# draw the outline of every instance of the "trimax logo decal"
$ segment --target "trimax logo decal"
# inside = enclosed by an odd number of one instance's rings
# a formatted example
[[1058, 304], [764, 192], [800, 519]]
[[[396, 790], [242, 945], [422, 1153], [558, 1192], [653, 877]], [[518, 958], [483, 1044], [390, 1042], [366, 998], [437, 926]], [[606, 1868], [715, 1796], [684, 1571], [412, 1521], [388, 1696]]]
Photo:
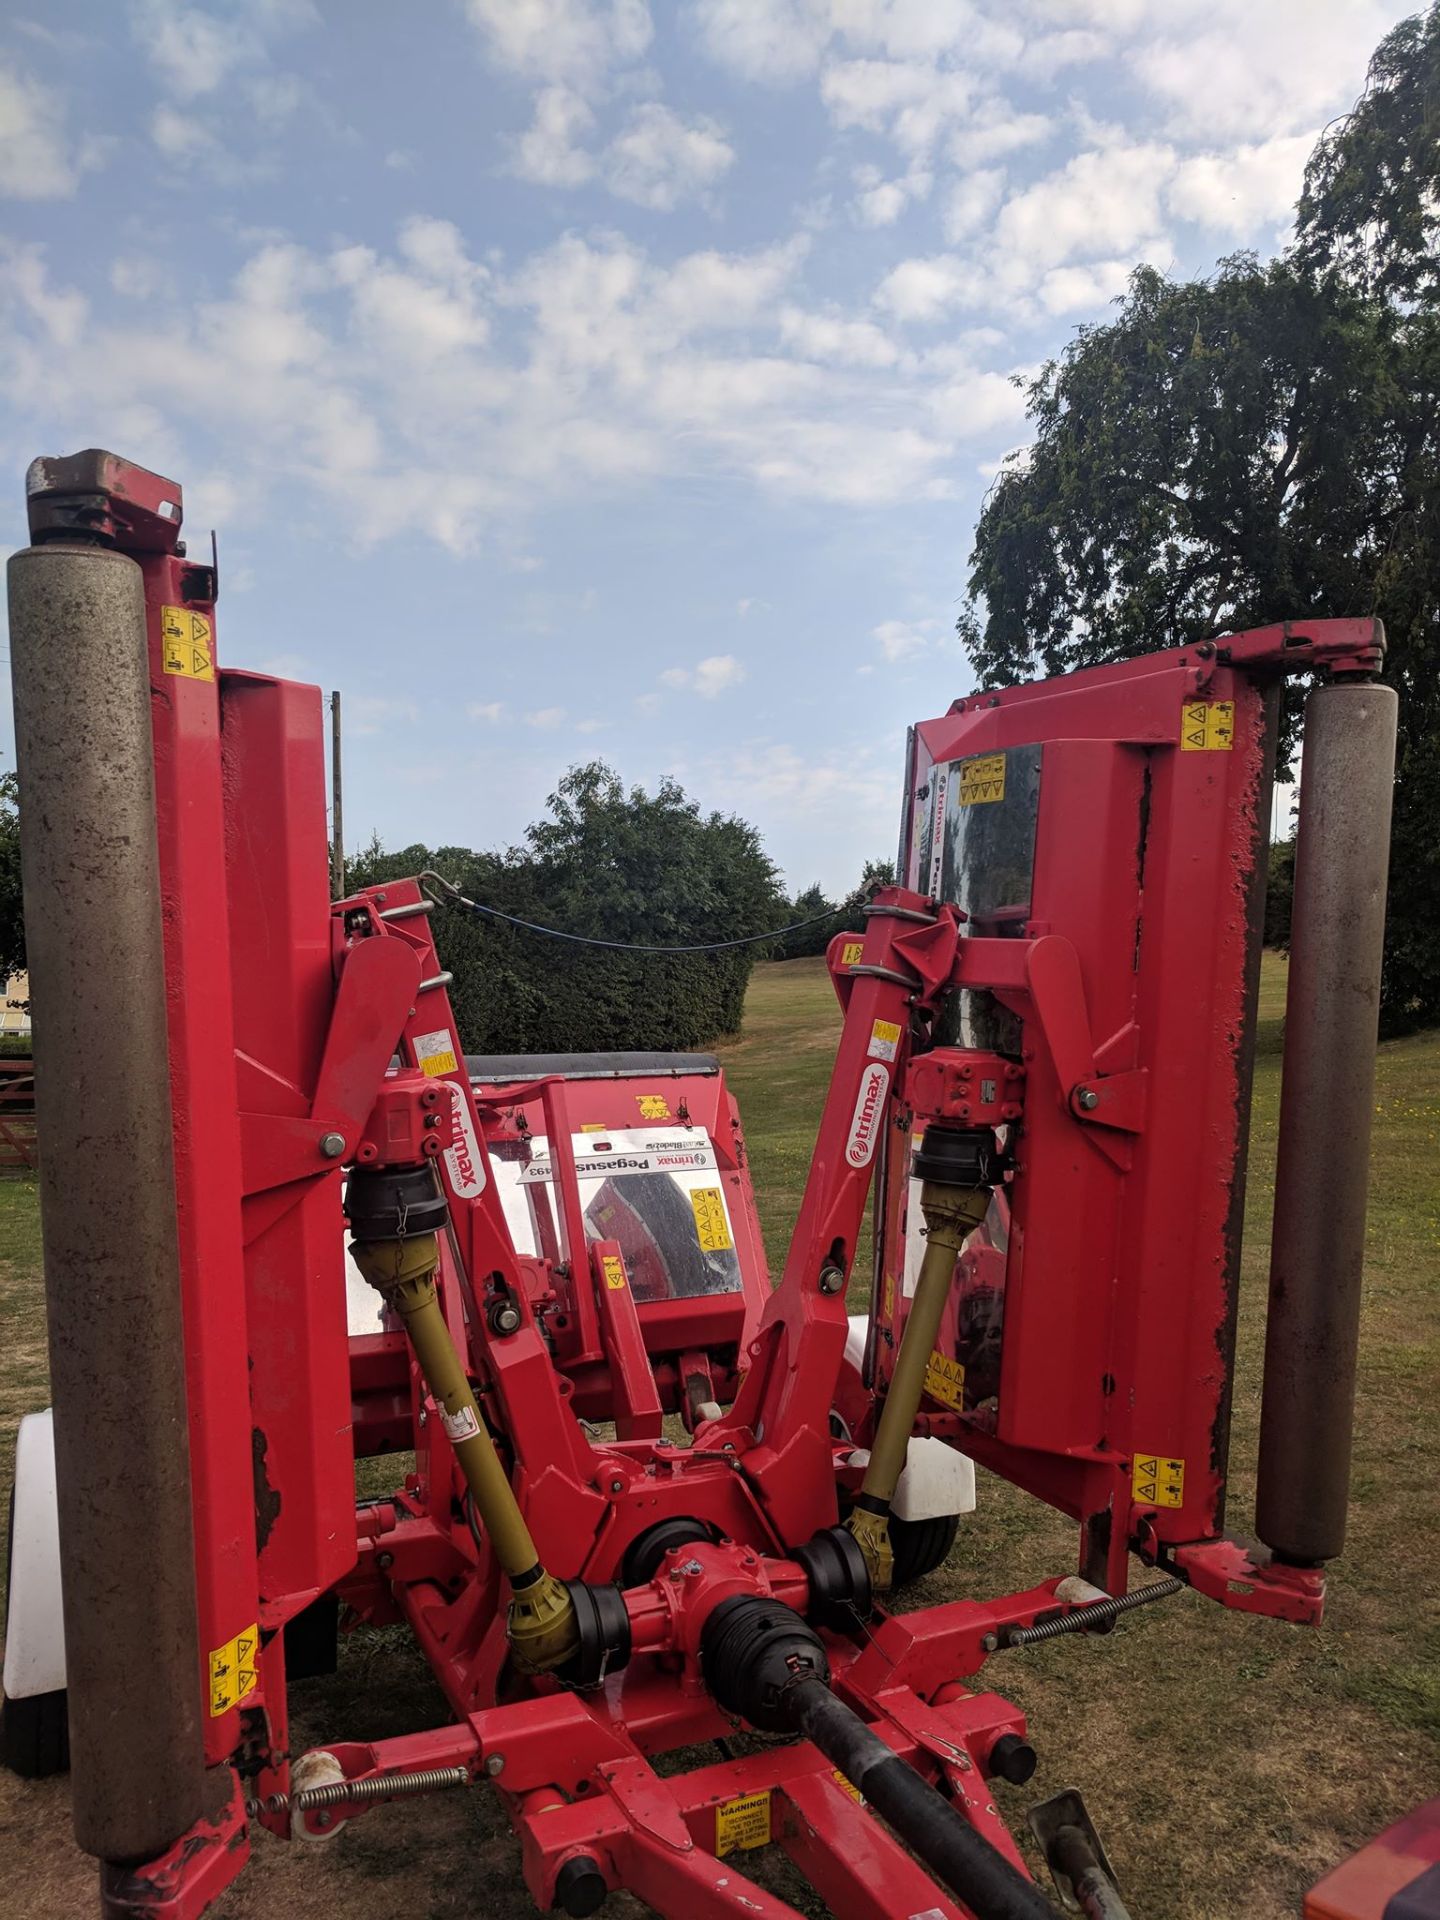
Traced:
[[444, 1157], [453, 1195], [458, 1199], [474, 1198], [484, 1191], [485, 1183], [485, 1170], [468, 1103], [460, 1087], [452, 1081], [455, 1133], [453, 1144], [445, 1150]]
[[889, 1080], [889, 1068], [878, 1062], [869, 1062], [862, 1073], [850, 1130], [846, 1145], [846, 1159], [851, 1166], [859, 1168], [869, 1165], [880, 1132]]

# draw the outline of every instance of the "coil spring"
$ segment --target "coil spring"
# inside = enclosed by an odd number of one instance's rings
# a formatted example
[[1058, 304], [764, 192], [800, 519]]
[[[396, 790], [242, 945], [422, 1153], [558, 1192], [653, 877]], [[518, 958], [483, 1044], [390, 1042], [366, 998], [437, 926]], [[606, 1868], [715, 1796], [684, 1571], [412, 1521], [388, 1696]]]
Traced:
[[1124, 1613], [1179, 1591], [1185, 1583], [1178, 1578], [1170, 1577], [1119, 1597], [1108, 1598], [1029, 1628], [1010, 1628], [1003, 1643], [1010, 1648], [1025, 1647], [1085, 1629], [1095, 1624], [1111, 1620]]
[[352, 1781], [339, 1781], [301, 1790], [295, 1794], [274, 1793], [261, 1800], [246, 1800], [246, 1812], [251, 1819], [263, 1813], [307, 1812], [343, 1803], [350, 1804], [410, 1796], [470, 1784], [471, 1774], [465, 1766], [454, 1766], [375, 1775]]

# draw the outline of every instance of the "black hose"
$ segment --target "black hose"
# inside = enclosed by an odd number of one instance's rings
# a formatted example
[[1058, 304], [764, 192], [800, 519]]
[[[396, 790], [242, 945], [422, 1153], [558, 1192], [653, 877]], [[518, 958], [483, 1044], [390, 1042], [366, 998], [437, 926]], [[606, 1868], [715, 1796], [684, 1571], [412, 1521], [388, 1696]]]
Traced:
[[817, 1677], [801, 1677], [785, 1688], [782, 1698], [784, 1716], [843, 1773], [934, 1874], [980, 1920], [1058, 1920], [1057, 1910], [1034, 1885], [967, 1821], [963, 1815], [892, 1750]]

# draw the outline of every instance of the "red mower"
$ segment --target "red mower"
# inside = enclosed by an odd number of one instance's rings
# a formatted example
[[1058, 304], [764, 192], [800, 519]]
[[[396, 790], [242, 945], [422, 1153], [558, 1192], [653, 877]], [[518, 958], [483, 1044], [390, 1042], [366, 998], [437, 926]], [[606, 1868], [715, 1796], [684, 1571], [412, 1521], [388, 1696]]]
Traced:
[[[26, 906], [32, 977], [55, 1427], [22, 1432], [4, 1724], [11, 1762], [57, 1763], [53, 1716], [67, 1702], [77, 1838], [99, 1861], [105, 1914], [191, 1920], [243, 1869], [255, 1831], [329, 1833], [403, 1795], [466, 1786], [500, 1796], [536, 1906], [583, 1916], [621, 1887], [682, 1920], [780, 1920], [794, 1911], [741, 1869], [751, 1850], [780, 1847], [840, 1920], [1037, 1920], [1065, 1909], [1122, 1916], [1124, 1899], [1076, 1790], [1029, 1810], [1055, 1895], [1031, 1880], [1003, 1802], [1037, 1764], [1023, 1714], [987, 1683], [1008, 1649], [1105, 1628], [1186, 1585], [1227, 1607], [1315, 1625], [1344, 1528], [1395, 708], [1374, 620], [1295, 622], [964, 700], [911, 730], [898, 874], [828, 954], [844, 1020], [804, 1196], [779, 1284], [766, 1273], [740, 1119], [715, 1061], [689, 1055], [466, 1059], [447, 996], [445, 921], [465, 908], [442, 875], [328, 897], [322, 704], [317, 690], [219, 664], [213, 563], [186, 556], [178, 486], [96, 451], [30, 469], [31, 546], [9, 563]], [[1316, 675], [1308, 706], [1255, 1543], [1226, 1530], [1229, 1411], [1271, 776], [1283, 679]], [[291, 1751], [286, 1680], [336, 1617], [409, 1626], [449, 1703], [439, 1729]], [[974, 1497], [974, 1462], [1075, 1519], [1077, 1559], [1038, 1585], [904, 1611], [891, 1596], [944, 1558]], [[872, 1196], [875, 1252], [869, 1313], [850, 1318], [846, 1295]], [[356, 1500], [356, 1458], [414, 1452], [380, 1494]], [[657, 1761], [710, 1742], [717, 1758], [685, 1772]]]

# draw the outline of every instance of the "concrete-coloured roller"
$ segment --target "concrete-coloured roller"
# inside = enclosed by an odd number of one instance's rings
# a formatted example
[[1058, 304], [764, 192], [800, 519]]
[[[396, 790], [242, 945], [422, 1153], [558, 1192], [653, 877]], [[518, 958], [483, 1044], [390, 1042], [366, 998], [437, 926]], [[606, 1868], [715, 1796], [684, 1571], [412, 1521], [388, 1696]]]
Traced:
[[1306, 701], [1257, 1490], [1257, 1530], [1262, 1540], [1286, 1560], [1313, 1565], [1339, 1554], [1343, 1546], [1348, 1495], [1398, 701], [1393, 689], [1357, 679], [1318, 687]]
[[55, 1428], [75, 1831], [81, 1848], [109, 1862], [145, 1860], [165, 1851], [202, 1813], [201, 1701], [149, 681], [141, 568], [131, 559], [98, 546], [59, 543], [22, 550], [8, 564], [26, 931], [33, 1003], [42, 1226]]

